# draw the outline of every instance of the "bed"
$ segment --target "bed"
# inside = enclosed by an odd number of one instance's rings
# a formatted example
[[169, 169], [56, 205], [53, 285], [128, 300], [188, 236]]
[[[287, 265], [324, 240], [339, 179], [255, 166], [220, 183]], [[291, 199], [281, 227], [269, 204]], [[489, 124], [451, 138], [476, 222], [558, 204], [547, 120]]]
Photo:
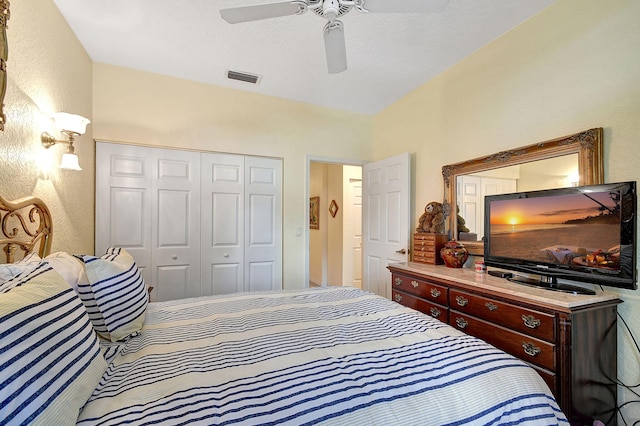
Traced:
[[273, 292], [245, 293], [149, 303], [145, 285], [132, 258], [124, 248], [112, 248], [100, 256], [49, 252], [52, 234], [50, 223], [37, 232], [27, 232], [29, 243], [16, 243], [16, 232], [4, 222], [17, 219], [16, 206], [27, 211], [19, 222], [39, 228], [32, 220], [48, 215], [46, 208], [29, 206], [24, 199], [17, 204], [0, 199], [3, 229], [12, 234], [0, 242], [22, 248], [24, 253], [1, 267], [0, 284], [0, 424], [163, 425], [195, 424], [210, 425], [306, 424], [379, 425], [434, 424], [568, 424], [545, 383], [537, 373], [520, 360], [432, 318], [371, 293], [346, 286]]

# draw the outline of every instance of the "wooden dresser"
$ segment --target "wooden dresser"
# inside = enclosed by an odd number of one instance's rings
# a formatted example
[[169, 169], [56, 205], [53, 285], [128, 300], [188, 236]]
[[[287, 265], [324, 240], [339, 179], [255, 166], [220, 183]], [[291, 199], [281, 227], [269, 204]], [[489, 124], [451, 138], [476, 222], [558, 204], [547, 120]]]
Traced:
[[563, 412], [569, 417], [571, 424], [591, 426], [596, 419], [609, 424], [616, 424], [617, 335], [616, 324], [617, 304], [621, 303], [616, 293], [600, 292], [594, 296], [568, 294], [517, 284], [468, 269], [456, 269], [412, 262], [405, 264], [393, 264], [388, 267], [392, 274], [392, 300], [425, 313], [479, 338], [529, 363], [544, 379], [554, 394]]

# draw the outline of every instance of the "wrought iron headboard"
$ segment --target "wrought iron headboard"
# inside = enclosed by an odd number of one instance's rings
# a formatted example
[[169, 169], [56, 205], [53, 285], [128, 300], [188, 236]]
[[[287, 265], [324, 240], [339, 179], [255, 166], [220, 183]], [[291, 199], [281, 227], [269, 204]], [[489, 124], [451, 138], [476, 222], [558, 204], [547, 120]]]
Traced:
[[36, 250], [39, 256], [43, 258], [50, 253], [53, 233], [52, 220], [49, 209], [41, 199], [31, 196], [12, 201], [7, 201], [0, 195], [0, 246], [4, 252], [5, 258], [3, 263], [13, 263]]

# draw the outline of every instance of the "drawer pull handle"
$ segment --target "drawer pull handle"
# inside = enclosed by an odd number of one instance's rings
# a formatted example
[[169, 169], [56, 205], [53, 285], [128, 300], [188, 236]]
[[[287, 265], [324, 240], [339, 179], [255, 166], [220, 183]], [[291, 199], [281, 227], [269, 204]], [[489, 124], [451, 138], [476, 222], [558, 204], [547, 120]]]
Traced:
[[419, 284], [417, 281], [413, 280], [412, 282], [411, 280], [411, 285], [415, 288], [416, 288], [420, 285]]
[[456, 319], [456, 323], [460, 329], [463, 329], [467, 327], [468, 323], [464, 318], [458, 317]]
[[529, 328], [534, 329], [540, 326], [541, 324], [541, 320], [536, 318], [531, 315], [522, 315], [522, 319], [524, 323], [525, 326]]
[[394, 280], [394, 284], [397, 286], [401, 286], [402, 284], [402, 279], [398, 277], [397, 276]]
[[441, 291], [435, 288], [432, 288], [430, 291], [430, 293], [433, 298], [437, 298], [441, 295]]
[[495, 311], [499, 308], [498, 307], [497, 305], [490, 302], [488, 302], [484, 305], [490, 310], [488, 311]]
[[437, 308], [433, 307], [431, 307], [430, 310], [431, 316], [438, 319], [442, 312]]
[[469, 301], [469, 300], [462, 296], [456, 296], [456, 301], [459, 306], [463, 307], [467, 305]]
[[530, 356], [535, 357], [541, 353], [541, 349], [540, 347], [536, 347], [533, 343], [529, 342], [523, 342], [522, 345], [523, 348], [525, 353], [526, 354]]
[[394, 300], [397, 302], [401, 302], [403, 298], [402, 295], [396, 293], [394, 296]]

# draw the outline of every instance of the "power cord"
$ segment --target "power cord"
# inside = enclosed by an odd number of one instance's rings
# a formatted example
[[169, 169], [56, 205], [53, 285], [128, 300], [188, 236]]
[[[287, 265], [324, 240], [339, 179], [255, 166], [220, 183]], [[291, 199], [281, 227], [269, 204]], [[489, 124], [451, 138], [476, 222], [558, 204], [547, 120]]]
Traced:
[[[633, 389], [640, 387], [640, 383], [635, 385], [627, 385], [621, 381], [617, 380], [618, 385], [621, 386], [639, 398], [638, 400], [634, 400], [628, 401], [618, 406], [617, 410], [620, 417], [626, 426], [628, 426], [628, 424], [622, 413], [622, 408], [630, 404], [635, 404], [640, 403], [640, 394]], [[627, 323], [620, 313], [618, 311], [617, 316], [622, 322], [633, 342], [635, 346], [638, 353], [640, 354], [640, 346]], [[640, 419], [633, 422], [631, 426], [640, 426]]]

